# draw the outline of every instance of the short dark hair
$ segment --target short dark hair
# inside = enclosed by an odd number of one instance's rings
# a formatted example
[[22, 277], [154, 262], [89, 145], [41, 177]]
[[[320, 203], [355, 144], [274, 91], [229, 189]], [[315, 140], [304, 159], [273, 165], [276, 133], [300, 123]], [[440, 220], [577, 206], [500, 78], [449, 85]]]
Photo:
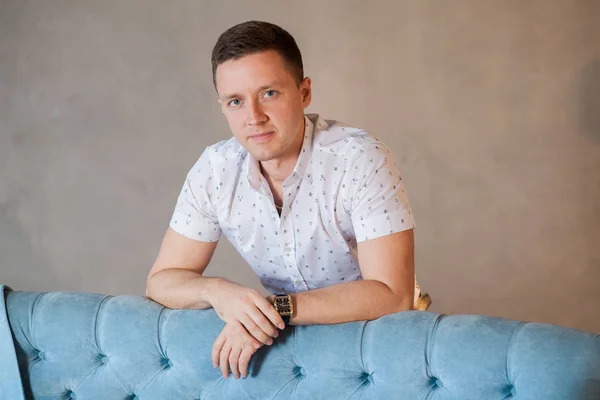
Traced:
[[284, 29], [274, 24], [260, 21], [248, 21], [236, 25], [223, 32], [218, 39], [213, 49], [211, 58], [212, 66], [213, 83], [216, 89], [216, 71], [218, 66], [223, 63], [230, 60], [236, 60], [248, 55], [270, 50], [274, 50], [279, 54], [299, 85], [304, 78], [303, 64], [301, 54], [294, 38]]

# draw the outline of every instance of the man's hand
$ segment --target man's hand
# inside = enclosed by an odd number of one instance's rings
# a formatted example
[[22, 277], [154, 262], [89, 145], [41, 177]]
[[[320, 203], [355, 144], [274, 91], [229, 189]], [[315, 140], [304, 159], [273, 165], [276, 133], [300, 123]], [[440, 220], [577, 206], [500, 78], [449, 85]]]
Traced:
[[270, 345], [273, 338], [278, 336], [278, 332], [277, 327], [284, 329], [285, 325], [281, 317], [270, 302], [261, 295], [258, 291], [244, 287], [235, 283], [226, 280], [222, 280], [219, 285], [218, 289], [213, 291], [210, 300], [212, 306], [220, 318], [228, 324], [232, 324], [236, 322], [241, 323], [247, 332], [262, 344]]
[[241, 323], [235, 321], [231, 323], [227, 323], [213, 344], [212, 353], [212, 361], [215, 368], [220, 366], [221, 371], [224, 377], [228, 379], [230, 367], [236, 380], [241, 376], [246, 378], [248, 371], [248, 365], [252, 355], [263, 345], [249, 334]]

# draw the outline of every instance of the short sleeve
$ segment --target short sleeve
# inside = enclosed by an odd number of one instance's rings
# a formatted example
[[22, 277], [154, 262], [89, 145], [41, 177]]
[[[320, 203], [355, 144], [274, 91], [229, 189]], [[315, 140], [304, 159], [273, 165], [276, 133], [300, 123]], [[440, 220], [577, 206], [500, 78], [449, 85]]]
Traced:
[[214, 173], [211, 163], [208, 148], [204, 152], [188, 173], [177, 200], [176, 206], [169, 225], [174, 230], [182, 235], [195, 240], [207, 242], [214, 242], [219, 240], [221, 232], [216, 213], [212, 203], [212, 196], [211, 192], [214, 185], [209, 184], [210, 180]]
[[346, 186], [348, 190], [346, 197], [348, 201], [353, 226], [357, 242], [368, 240], [410, 229], [415, 228], [415, 224], [400, 172], [388, 147], [380, 141], [363, 146], [350, 165]]

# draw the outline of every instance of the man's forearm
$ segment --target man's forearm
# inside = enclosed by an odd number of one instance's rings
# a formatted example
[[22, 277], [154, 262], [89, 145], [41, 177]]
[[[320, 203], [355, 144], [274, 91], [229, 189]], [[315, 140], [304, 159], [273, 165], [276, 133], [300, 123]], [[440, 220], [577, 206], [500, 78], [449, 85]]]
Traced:
[[292, 295], [295, 311], [290, 323], [294, 325], [331, 324], [365, 320], [372, 320], [391, 313], [409, 310], [413, 308], [414, 291], [407, 291], [406, 293], [396, 294], [384, 283], [374, 280], [361, 280], [298, 293]]
[[204, 309], [211, 308], [210, 295], [224, 278], [205, 277], [192, 271], [172, 268], [164, 270], [156, 273], [149, 278], [147, 283], [146, 296], [157, 302], [162, 304], [169, 308], [178, 309]]

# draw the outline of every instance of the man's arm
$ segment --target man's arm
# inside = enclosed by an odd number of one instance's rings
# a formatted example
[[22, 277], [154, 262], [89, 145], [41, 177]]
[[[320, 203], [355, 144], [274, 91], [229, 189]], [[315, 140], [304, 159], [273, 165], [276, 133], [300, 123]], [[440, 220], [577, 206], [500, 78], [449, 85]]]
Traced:
[[148, 297], [170, 308], [193, 309], [203, 309], [213, 307], [221, 319], [228, 323], [241, 323], [252, 336], [264, 344], [272, 344], [272, 338], [277, 336], [277, 327], [283, 328], [283, 321], [274, 308], [258, 291], [247, 288], [225, 279], [202, 276], [212, 257], [218, 242], [209, 242], [197, 241], [186, 237], [169, 228], [164, 237], [157, 259], [148, 276], [146, 293]]
[[146, 295], [153, 300], [173, 309], [205, 309], [211, 307], [209, 295], [218, 283], [218, 278], [203, 277], [202, 275], [212, 258], [218, 242], [206, 242], [198, 241], [182, 236], [169, 227], [164, 237], [156, 260], [148, 275], [147, 282]]
[[415, 280], [414, 276], [414, 240], [413, 229], [358, 243], [358, 252], [359, 264], [364, 280], [345, 283], [291, 295], [294, 305], [294, 315], [289, 322], [294, 325], [331, 324], [364, 320], [372, 320], [391, 313], [413, 309]]
[[278, 334], [276, 326], [283, 330], [283, 321], [271, 304], [255, 290], [249, 289], [222, 278], [202, 277], [217, 247], [217, 241], [211, 242], [196, 241], [181, 235], [169, 227], [163, 239], [159, 253], [147, 279], [146, 296], [170, 308], [197, 309], [214, 308], [219, 317], [227, 323], [213, 345], [213, 362], [215, 366], [220, 365], [224, 377], [229, 375], [229, 364], [237, 377], [240, 370], [245, 376], [250, 358], [262, 344], [270, 345]]

